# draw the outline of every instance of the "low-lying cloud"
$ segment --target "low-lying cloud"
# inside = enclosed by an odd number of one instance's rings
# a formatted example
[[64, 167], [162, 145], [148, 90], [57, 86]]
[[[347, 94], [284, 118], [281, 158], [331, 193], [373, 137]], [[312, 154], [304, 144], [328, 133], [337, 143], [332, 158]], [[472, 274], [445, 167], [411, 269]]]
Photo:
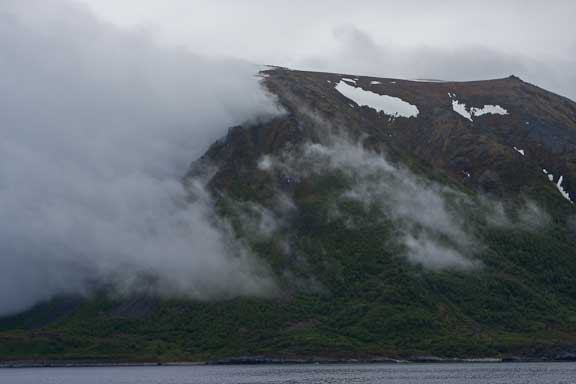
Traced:
[[20, 311], [39, 301], [61, 294], [88, 293], [93, 284], [107, 283], [124, 292], [151, 288], [141, 286], [146, 277], [155, 281], [154, 292], [176, 294], [199, 299], [235, 295], [256, 295], [269, 290], [273, 284], [263, 268], [236, 242], [225, 224], [214, 218], [210, 200], [198, 183], [195, 193], [198, 198], [191, 204], [186, 203], [188, 195], [180, 181], [190, 162], [200, 155], [212, 141], [222, 136], [228, 126], [277, 113], [275, 105], [258, 84], [255, 66], [239, 61], [201, 57], [180, 49], [158, 46], [144, 33], [119, 29], [98, 20], [79, 6], [58, 0], [3, 0], [0, 4], [0, 224], [0, 315]]
[[[451, 194], [456, 198], [465, 198], [462, 194], [427, 181], [404, 168], [393, 164], [386, 160], [383, 154], [375, 153], [364, 149], [362, 145], [341, 137], [333, 137], [323, 144], [306, 144], [296, 152], [287, 152], [279, 157], [265, 157], [260, 161], [267, 164], [266, 170], [279, 173], [294, 180], [313, 178], [332, 172], [340, 172], [351, 184], [341, 196], [341, 201], [352, 200], [361, 203], [367, 212], [377, 209], [382, 212], [382, 218], [393, 222], [399, 233], [398, 241], [404, 246], [406, 256], [410, 261], [433, 270], [452, 269], [468, 270], [480, 266], [476, 256], [481, 246], [472, 233], [466, 230], [465, 218], [453, 211], [448, 203]], [[340, 214], [335, 206], [331, 217], [339, 218]]]
[[[323, 143], [306, 143], [297, 148], [288, 149], [276, 156], [264, 155], [259, 162], [260, 169], [274, 174], [282, 179], [289, 179], [296, 183], [306, 180], [314, 180], [324, 175], [337, 175], [348, 182], [336, 202], [327, 202], [327, 217], [331, 220], [342, 220], [349, 228], [361, 228], [367, 217], [373, 217], [376, 211], [382, 222], [393, 224], [395, 235], [393, 241], [402, 246], [404, 250], [402, 254], [411, 262], [430, 270], [453, 270], [468, 271], [482, 268], [481, 254], [488, 249], [477, 232], [479, 227], [499, 229], [530, 231], [541, 230], [550, 224], [551, 217], [533, 201], [523, 199], [513, 206], [481, 196], [471, 196], [445, 185], [436, 183], [416, 174], [400, 164], [394, 164], [386, 159], [386, 154], [368, 150], [362, 144], [340, 134], [324, 136]], [[360, 223], [355, 223], [356, 219], [338, 207], [346, 201], [354, 201], [363, 207], [364, 215]], [[312, 120], [323, 126], [322, 133], [334, 131], [326, 121], [311, 113]]]

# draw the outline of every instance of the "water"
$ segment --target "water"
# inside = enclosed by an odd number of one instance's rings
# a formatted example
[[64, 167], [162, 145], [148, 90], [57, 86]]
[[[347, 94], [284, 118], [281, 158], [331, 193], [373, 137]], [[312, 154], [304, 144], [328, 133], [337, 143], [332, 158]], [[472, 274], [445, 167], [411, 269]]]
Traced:
[[499, 384], [576, 384], [576, 363], [523, 363], [521, 364], [433, 364], [395, 365], [301, 365], [279, 366], [177, 366], [153, 367], [60, 368], [8, 369], [0, 369], [0, 384], [193, 384], [261, 384], [265, 383], [284, 384], [312, 383], [317, 384], [383, 383], [398, 384], [471, 384], [482, 383]]

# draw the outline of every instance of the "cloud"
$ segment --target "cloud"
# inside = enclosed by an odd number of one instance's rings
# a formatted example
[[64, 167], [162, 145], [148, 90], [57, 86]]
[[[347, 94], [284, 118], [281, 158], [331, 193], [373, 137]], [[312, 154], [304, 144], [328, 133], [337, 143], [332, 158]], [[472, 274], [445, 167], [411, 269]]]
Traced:
[[132, 292], [149, 278], [155, 281], [154, 291], [161, 294], [176, 294], [199, 299], [237, 295], [258, 295], [274, 286], [266, 271], [234, 239], [226, 225], [214, 217], [210, 200], [199, 182], [193, 184], [195, 202], [187, 203], [188, 193], [179, 182], [189, 164], [230, 126], [251, 119], [268, 116], [277, 112], [273, 100], [264, 93], [254, 76], [257, 67], [240, 61], [200, 57], [184, 50], [156, 45], [146, 33], [118, 29], [95, 18], [80, 6], [58, 0], [3, 0], [0, 4], [0, 203], [0, 315], [19, 311], [39, 301], [61, 294], [87, 294], [94, 284], [111, 284], [123, 292]]
[[[478, 195], [468, 195], [451, 187], [428, 180], [425, 176], [416, 174], [400, 164], [394, 164], [386, 159], [386, 154], [366, 149], [361, 142], [350, 138], [305, 107], [300, 107], [300, 112], [309, 117], [313, 124], [321, 126], [322, 138], [320, 143], [305, 143], [296, 148], [290, 148], [275, 156], [265, 155], [260, 159], [259, 166], [261, 170], [274, 174], [280, 179], [289, 179], [296, 183], [317, 179], [323, 175], [335, 175], [348, 181], [336, 201], [324, 201], [327, 221], [340, 220], [349, 228], [361, 228], [367, 217], [378, 217], [385, 223], [394, 227], [395, 241], [405, 249], [402, 254], [410, 262], [434, 271], [451, 270], [470, 271], [482, 268], [481, 256], [487, 246], [477, 231], [479, 227], [507, 230], [518, 230], [530, 232], [545, 229], [551, 222], [551, 216], [532, 200], [521, 200], [512, 204]], [[363, 215], [359, 221], [351, 214], [339, 208], [347, 201], [355, 201], [363, 207]]]
[[455, 269], [464, 270], [468, 270], [480, 266], [480, 263], [463, 257], [462, 254], [453, 248], [444, 246], [437, 241], [427, 235], [423, 235], [415, 237], [407, 233], [403, 239], [404, 243], [408, 250], [407, 255], [408, 259], [413, 262], [433, 270]]
[[434, 79], [464, 81], [505, 77], [514, 74], [529, 82], [576, 100], [576, 55], [570, 54], [560, 57], [548, 56], [540, 60], [529, 54], [508, 53], [496, 47], [485, 46], [477, 43], [468, 45], [456, 45], [451, 48], [444, 48], [428, 45], [397, 45], [377, 42], [369, 34], [353, 25], [346, 25], [334, 29], [334, 37], [338, 46], [330, 52], [315, 56], [306, 56], [293, 65], [305, 69], [382, 77], [395, 77], [413, 79]]
[[[260, 168], [299, 182], [304, 179], [314, 179], [321, 175], [337, 172], [341, 174], [349, 181], [350, 185], [340, 196], [340, 202], [351, 200], [358, 202], [364, 206], [366, 216], [375, 209], [383, 213], [382, 219], [392, 221], [399, 235], [397, 240], [404, 246], [407, 260], [433, 270], [459, 269], [466, 270], [477, 268], [482, 264], [475, 257], [483, 247], [470, 230], [466, 229], [465, 218], [454, 209], [458, 199], [468, 199], [458, 192], [431, 182], [398, 165], [393, 164], [386, 160], [385, 154], [377, 153], [364, 149], [361, 143], [355, 143], [349, 139], [339, 135], [325, 138], [325, 142], [304, 144], [300, 149], [286, 152], [276, 157], [265, 156], [259, 163], [267, 165]], [[335, 206], [328, 216], [334, 219], [343, 218], [349, 226], [355, 227], [350, 217], [343, 217]], [[323, 129], [324, 134], [330, 129]]]

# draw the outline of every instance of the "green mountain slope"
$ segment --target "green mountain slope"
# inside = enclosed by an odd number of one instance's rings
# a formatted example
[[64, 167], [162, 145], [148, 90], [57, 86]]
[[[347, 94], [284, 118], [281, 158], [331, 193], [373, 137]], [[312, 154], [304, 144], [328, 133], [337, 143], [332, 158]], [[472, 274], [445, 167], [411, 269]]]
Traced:
[[[445, 357], [499, 357], [522, 356], [562, 359], [576, 358], [576, 210], [573, 205], [576, 174], [576, 104], [514, 78], [471, 83], [428, 83], [275, 69], [264, 72], [263, 84], [274, 94], [287, 112], [271, 121], [234, 128], [193, 164], [183, 183], [191, 185], [194, 179], [206, 180], [217, 210], [244, 243], [274, 275], [278, 287], [266, 297], [200, 302], [140, 297], [117, 299], [103, 291], [91, 299], [59, 298], [17, 316], [0, 320], [0, 360], [29, 359], [105, 359], [154, 361], [222, 359], [237, 356], [261, 356], [285, 358], [405, 358], [430, 355]], [[397, 97], [418, 107], [418, 117], [396, 117], [356, 103], [335, 89], [342, 82], [377, 94]], [[485, 114], [468, 119], [455, 111], [455, 101], [470, 106], [498, 105], [507, 110], [507, 115]]]

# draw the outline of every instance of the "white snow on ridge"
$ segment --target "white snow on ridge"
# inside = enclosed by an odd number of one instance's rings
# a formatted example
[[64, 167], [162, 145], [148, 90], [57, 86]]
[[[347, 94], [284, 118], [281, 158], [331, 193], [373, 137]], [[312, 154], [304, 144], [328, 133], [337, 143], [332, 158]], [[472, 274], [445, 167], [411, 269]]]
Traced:
[[469, 120], [473, 122], [473, 117], [481, 116], [487, 114], [492, 114], [505, 115], [509, 114], [507, 110], [502, 107], [498, 105], [485, 105], [482, 107], [474, 107], [468, 108], [465, 103], [461, 103], [456, 99], [456, 95], [449, 92], [448, 95], [452, 101], [452, 107], [454, 111]]
[[452, 100], [452, 106], [454, 111], [467, 119], [471, 121], [473, 121], [471, 113], [466, 109], [466, 105], [464, 104], [459, 103], [458, 100]]
[[347, 78], [342, 78], [343, 81], [346, 81], [354, 83], [357, 81], [355, 79]]
[[525, 156], [525, 151], [522, 149], [518, 149], [518, 148], [514, 146], [514, 148], [513, 146], [514, 150], [521, 154], [523, 156]]
[[500, 106], [496, 105], [485, 105], [481, 108], [472, 107], [471, 110], [471, 114], [474, 116], [480, 116], [486, 114], [492, 114], [507, 115], [508, 111]]
[[346, 97], [352, 100], [360, 106], [367, 106], [376, 110], [395, 117], [418, 117], [419, 111], [417, 107], [399, 98], [386, 95], [382, 95], [356, 87], [350, 85], [341, 80], [336, 86], [336, 90]]
[[[563, 183], [563, 176], [561, 175], [558, 180], [558, 181], [554, 183], [554, 184], [563, 197], [569, 201], [570, 203], [574, 204], [574, 203], [571, 199], [569, 193], [565, 190], [564, 189], [562, 185]], [[545, 169], [543, 169], [543, 173], [547, 175], [548, 179], [552, 182], [554, 182], [554, 176]]]
[[563, 185], [562, 187], [563, 180], [563, 176], [560, 176], [556, 184], [555, 184], [557, 188], [564, 198], [571, 202], [573, 205], [573, 201], [570, 198], [570, 196], [568, 192], [564, 190]]
[[553, 181], [554, 177], [553, 174], [549, 173], [546, 169], [543, 169], [543, 172], [546, 176], [547, 174], [548, 179], [551, 181]]

